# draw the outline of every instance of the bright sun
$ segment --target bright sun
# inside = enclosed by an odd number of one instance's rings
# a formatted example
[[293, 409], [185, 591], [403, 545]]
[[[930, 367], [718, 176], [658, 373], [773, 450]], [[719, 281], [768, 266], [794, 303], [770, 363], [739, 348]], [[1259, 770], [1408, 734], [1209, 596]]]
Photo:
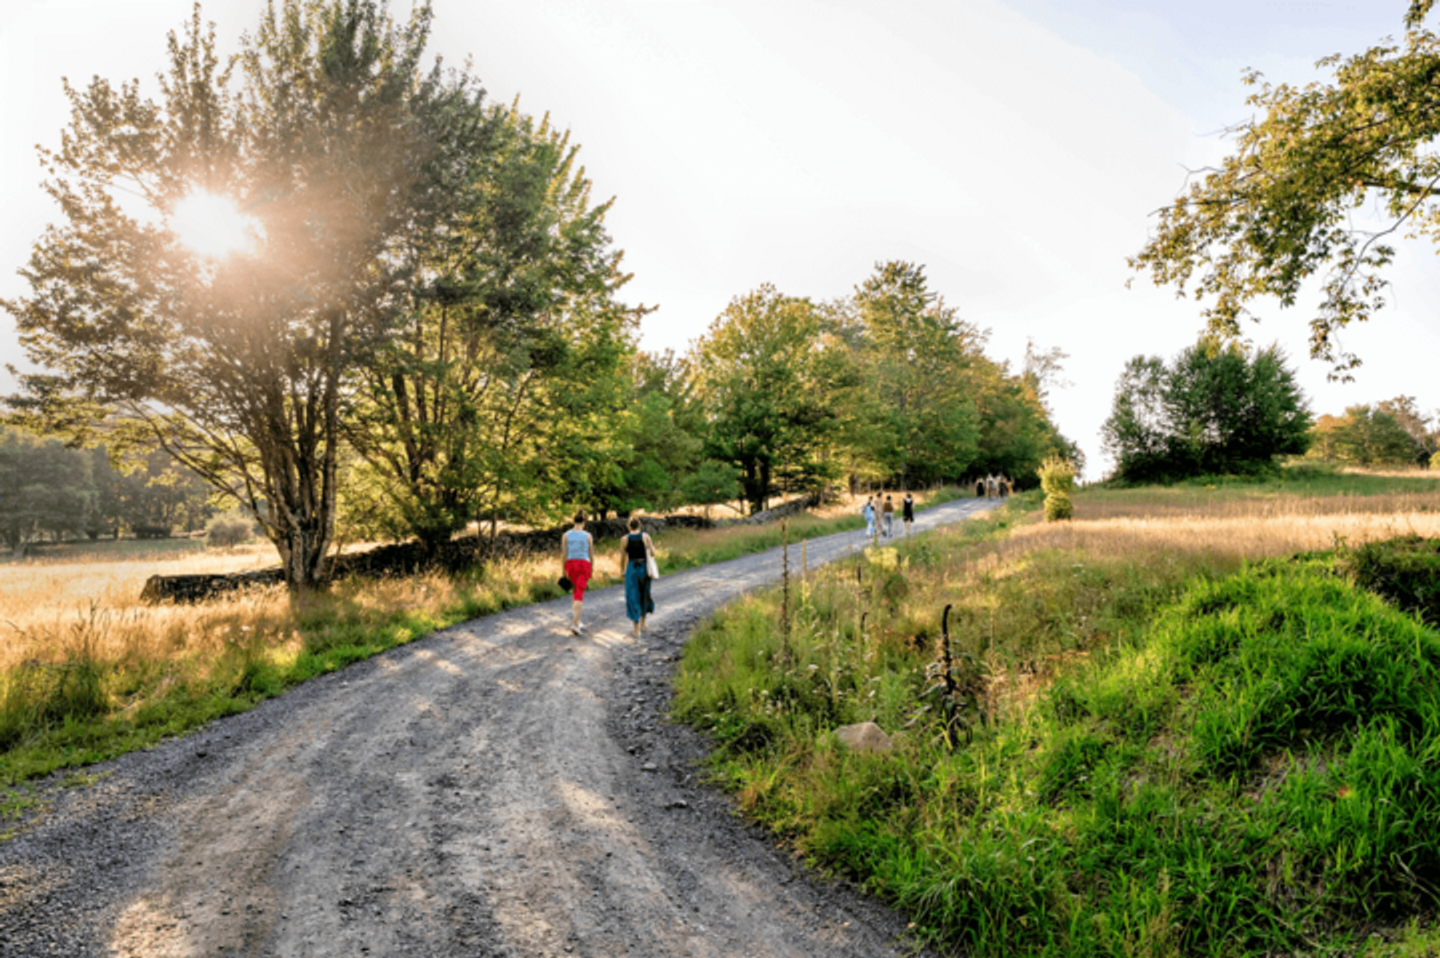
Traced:
[[169, 219], [169, 227], [186, 246], [199, 255], [212, 258], [222, 258], [234, 252], [252, 247], [255, 233], [259, 233], [259, 226], [253, 219], [242, 214], [229, 198], [205, 192], [196, 192], [177, 203]]

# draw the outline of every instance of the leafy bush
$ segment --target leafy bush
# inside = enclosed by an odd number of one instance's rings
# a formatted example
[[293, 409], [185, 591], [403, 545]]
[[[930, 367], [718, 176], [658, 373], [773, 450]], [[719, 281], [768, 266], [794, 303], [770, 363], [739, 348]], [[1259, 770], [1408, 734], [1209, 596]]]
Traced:
[[1413, 535], [1368, 543], [1355, 548], [1342, 550], [1338, 557], [1339, 564], [1357, 586], [1387, 598], [1400, 608], [1418, 615], [1432, 626], [1440, 626], [1440, 541]]
[[1075, 469], [1071, 462], [1056, 456], [1052, 456], [1043, 461], [1037, 472], [1040, 478], [1042, 490], [1047, 494], [1044, 503], [1044, 517], [1046, 521], [1068, 520], [1073, 517], [1073, 504], [1070, 497], [1074, 485]]
[[241, 509], [233, 509], [211, 518], [206, 527], [206, 544], [212, 548], [228, 548], [252, 541], [256, 536], [256, 526], [254, 518]]

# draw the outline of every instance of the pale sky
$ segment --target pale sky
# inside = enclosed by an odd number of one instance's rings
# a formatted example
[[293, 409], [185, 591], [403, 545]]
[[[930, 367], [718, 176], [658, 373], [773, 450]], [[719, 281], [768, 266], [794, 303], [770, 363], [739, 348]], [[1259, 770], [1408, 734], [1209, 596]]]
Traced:
[[[634, 278], [624, 297], [660, 308], [643, 321], [642, 347], [683, 352], [734, 296], [771, 281], [784, 293], [823, 300], [845, 295], [883, 259], [924, 263], [932, 286], [969, 321], [993, 331], [989, 353], [1019, 366], [1028, 339], [1067, 351], [1070, 388], [1054, 396], [1060, 428], [1087, 450], [1094, 479], [1102, 465], [1099, 434], [1123, 362], [1136, 353], [1172, 355], [1198, 335], [1197, 308], [1139, 277], [1128, 291], [1125, 258], [1142, 246], [1157, 210], [1182, 188], [1186, 170], [1217, 160], [1227, 149], [1219, 131], [1247, 116], [1240, 70], [1252, 65], [1274, 80], [1306, 82], [1321, 55], [1356, 52], [1400, 31], [1407, 0], [856, 0], [436, 0], [432, 50], [457, 66], [468, 56], [488, 93], [571, 130], [599, 198], [617, 197], [608, 224]], [[150, 79], [163, 68], [165, 33], [187, 21], [192, 0], [0, 0], [0, 297], [24, 292], [15, 272], [55, 211], [41, 191], [33, 144], [57, 145], [68, 116], [59, 78]], [[1306, 311], [1265, 309], [1252, 338], [1285, 346], [1317, 414], [1409, 393], [1425, 408], [1439, 407], [1440, 327], [1431, 304], [1440, 297], [1433, 247], [1402, 248], [1389, 309], [1341, 341], [1366, 360], [1354, 384], [1326, 384], [1326, 367], [1306, 356]], [[202, 7], [229, 49], [258, 19], [260, 0], [213, 0]], [[23, 363], [10, 317], [0, 312], [0, 362]], [[0, 392], [14, 384], [0, 372]]]

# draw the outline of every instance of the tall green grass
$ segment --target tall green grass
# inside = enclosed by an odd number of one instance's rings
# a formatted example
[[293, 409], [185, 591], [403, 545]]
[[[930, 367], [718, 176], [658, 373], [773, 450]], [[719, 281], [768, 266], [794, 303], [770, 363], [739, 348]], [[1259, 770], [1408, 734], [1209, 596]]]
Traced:
[[[713, 771], [751, 814], [789, 839], [818, 865], [851, 878], [909, 910], [924, 937], [964, 954], [1065, 956], [1339, 954], [1378, 948], [1391, 934], [1425, 947], [1440, 885], [1440, 634], [1347, 580], [1325, 556], [1238, 568], [1195, 557], [1109, 559], [1053, 550], [1029, 554], [1008, 567], [987, 567], [975, 559], [1003, 519], [858, 561], [859, 567], [820, 575], [806, 585], [792, 634], [782, 645], [773, 595], [754, 596], [716, 616], [688, 647], [677, 682], [676, 716], [711, 731], [717, 744]], [[941, 602], [958, 607], [951, 642], [977, 700], [971, 710], [938, 708], [930, 687]], [[898, 735], [894, 750], [877, 756], [850, 753], [830, 733], [836, 726], [867, 719]], [[886, 601], [887, 575], [907, 580]]]

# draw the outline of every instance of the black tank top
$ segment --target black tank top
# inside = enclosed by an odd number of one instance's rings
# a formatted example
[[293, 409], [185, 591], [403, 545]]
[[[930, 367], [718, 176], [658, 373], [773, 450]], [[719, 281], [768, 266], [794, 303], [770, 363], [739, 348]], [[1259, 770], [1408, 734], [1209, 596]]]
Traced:
[[634, 533], [627, 536], [626, 545], [627, 555], [631, 561], [644, 561], [647, 555], [647, 552], [643, 538], [643, 533]]

